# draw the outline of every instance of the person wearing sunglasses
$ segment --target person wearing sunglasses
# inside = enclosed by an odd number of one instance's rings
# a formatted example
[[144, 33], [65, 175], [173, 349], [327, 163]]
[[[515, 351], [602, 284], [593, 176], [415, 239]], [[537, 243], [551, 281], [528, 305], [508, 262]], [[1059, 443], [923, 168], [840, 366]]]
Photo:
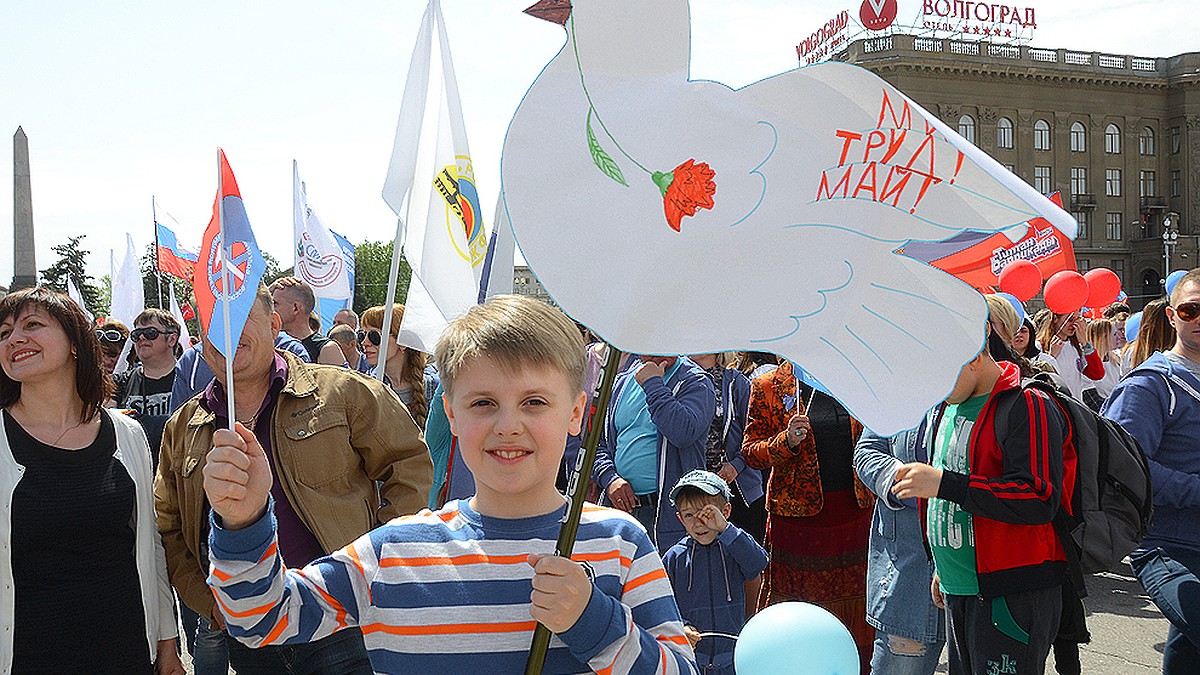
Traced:
[[179, 341], [180, 325], [168, 311], [151, 307], [141, 312], [135, 319], [130, 338], [140, 364], [132, 369], [114, 376], [115, 392], [113, 400], [115, 407], [129, 410], [145, 431], [151, 447], [153, 459], [156, 467], [164, 425], [171, 412], [170, 401], [177, 360], [182, 351]]
[[1121, 424], [1141, 444], [1150, 470], [1154, 510], [1146, 538], [1131, 558], [1131, 566], [1147, 593], [1171, 622], [1163, 655], [1163, 674], [1195, 673], [1200, 659], [1200, 601], [1193, 589], [1200, 585], [1200, 477], [1197, 472], [1200, 462], [1200, 267], [1187, 273], [1176, 285], [1165, 311], [1176, 335], [1172, 349], [1155, 353], [1135, 368], [1114, 388], [1101, 414]]
[[95, 329], [95, 333], [100, 343], [101, 349], [101, 364], [104, 371], [110, 375], [114, 372], [119, 358], [122, 352], [130, 331], [123, 323], [113, 320], [109, 320], [100, 325]]
[[[438, 386], [436, 375], [426, 370], [426, 354], [397, 344], [396, 342], [404, 312], [404, 304], [394, 304], [393, 309], [391, 327], [387, 337], [390, 341], [385, 367], [385, 381], [406, 406], [420, 428], [424, 429], [429, 411], [429, 404]], [[380, 348], [383, 339], [382, 328], [384, 316], [384, 306], [375, 306], [364, 311], [360, 319], [361, 330], [356, 334], [372, 372], [377, 368]]]

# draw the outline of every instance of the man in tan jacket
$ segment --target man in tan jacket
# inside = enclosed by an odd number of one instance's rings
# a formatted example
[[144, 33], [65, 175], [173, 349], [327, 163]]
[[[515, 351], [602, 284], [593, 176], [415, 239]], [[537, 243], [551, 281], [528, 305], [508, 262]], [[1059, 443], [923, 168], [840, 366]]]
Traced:
[[[309, 364], [273, 348], [281, 323], [266, 289], [261, 287], [238, 343], [232, 370], [236, 421], [254, 431], [270, 459], [275, 480], [271, 490], [273, 512], [278, 523], [280, 552], [288, 567], [300, 567], [339, 548], [377, 526], [397, 516], [414, 513], [426, 505], [432, 478], [432, 463], [421, 433], [402, 404], [383, 384], [338, 367]], [[220, 628], [220, 616], [206, 583], [209, 509], [204, 496], [202, 471], [215, 429], [228, 427], [224, 356], [209, 342], [202, 352], [217, 378], [209, 387], [181, 407], [165, 426], [154, 500], [172, 584], [185, 604]], [[350, 628], [310, 644], [252, 650], [224, 635], [233, 669], [263, 669], [290, 672], [288, 664], [302, 664], [311, 672], [372, 672], [359, 630]]]

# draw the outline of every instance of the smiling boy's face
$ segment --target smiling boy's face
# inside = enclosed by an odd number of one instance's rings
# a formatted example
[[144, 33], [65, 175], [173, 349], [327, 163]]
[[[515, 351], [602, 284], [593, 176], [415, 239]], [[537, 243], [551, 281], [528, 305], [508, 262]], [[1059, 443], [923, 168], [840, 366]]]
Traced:
[[509, 518], [543, 515], [563, 506], [563, 498], [554, 486], [568, 435], [580, 433], [587, 398], [582, 391], [574, 391], [565, 375], [550, 367], [528, 365], [514, 372], [485, 356], [477, 356], [461, 366], [454, 379], [453, 390], [445, 395], [446, 411], [452, 431], [457, 436], [462, 457], [474, 476], [476, 487], [472, 508], [484, 515]]

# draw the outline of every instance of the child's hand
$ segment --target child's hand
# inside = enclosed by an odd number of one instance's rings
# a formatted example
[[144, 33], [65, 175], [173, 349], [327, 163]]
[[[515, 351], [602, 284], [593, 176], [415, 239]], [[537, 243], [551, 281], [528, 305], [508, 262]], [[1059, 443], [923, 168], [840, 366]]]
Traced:
[[891, 491], [899, 500], [913, 497], [920, 498], [932, 498], [937, 496], [942, 476], [942, 471], [924, 463], [916, 462], [902, 465], [897, 471]]
[[694, 627], [690, 625], [684, 625], [684, 634], [693, 649], [702, 638], [700, 632]]
[[721, 510], [712, 504], [707, 504], [697, 515], [703, 525], [708, 529], [719, 533], [724, 532], [728, 525], [728, 522]]
[[235, 426], [235, 430], [220, 429], [213, 433], [214, 446], [208, 454], [203, 471], [204, 490], [213, 509], [223, 520], [223, 526], [229, 529], [240, 529], [257, 521], [265, 512], [268, 496], [273, 480], [272, 473], [263, 449], [253, 433], [239, 422]]
[[571, 628], [583, 613], [590, 599], [593, 587], [582, 566], [572, 560], [552, 555], [529, 554], [526, 561], [535, 571], [530, 611], [532, 618], [546, 626], [553, 633], [560, 634]]
[[642, 363], [634, 373], [634, 378], [640, 386], [653, 377], [665, 377], [665, 368], [663, 364], [654, 361], [647, 361]]

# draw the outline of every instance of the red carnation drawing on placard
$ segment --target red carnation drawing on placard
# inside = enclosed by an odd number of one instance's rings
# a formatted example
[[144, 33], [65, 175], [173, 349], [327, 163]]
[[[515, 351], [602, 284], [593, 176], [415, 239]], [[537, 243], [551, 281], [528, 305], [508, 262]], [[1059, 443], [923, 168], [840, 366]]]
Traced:
[[672, 229], [679, 232], [681, 219], [685, 216], [694, 216], [700, 208], [712, 209], [714, 205], [713, 196], [716, 192], [715, 173], [707, 163], [695, 163], [695, 159], [689, 159], [670, 172], [653, 172], [652, 179], [658, 186], [664, 198], [664, 210], [668, 223]]
[[[664, 202], [664, 212], [668, 225], [676, 232], [681, 232], [681, 219], [686, 216], [695, 216], [699, 209], [711, 209], [715, 206], [714, 197], [716, 192], [715, 171], [706, 163], [690, 158], [669, 172], [651, 172], [626, 152], [607, 128], [596, 110], [586, 86], [576, 46], [575, 54], [582, 87], [589, 104], [586, 126], [588, 148], [594, 163], [600, 171], [613, 180], [625, 186], [629, 186], [618, 164], [601, 146], [593, 129], [592, 120], [594, 116], [604, 133], [623, 156], [648, 175], [661, 192]], [[570, 28], [574, 36], [574, 22], [570, 21]]]

